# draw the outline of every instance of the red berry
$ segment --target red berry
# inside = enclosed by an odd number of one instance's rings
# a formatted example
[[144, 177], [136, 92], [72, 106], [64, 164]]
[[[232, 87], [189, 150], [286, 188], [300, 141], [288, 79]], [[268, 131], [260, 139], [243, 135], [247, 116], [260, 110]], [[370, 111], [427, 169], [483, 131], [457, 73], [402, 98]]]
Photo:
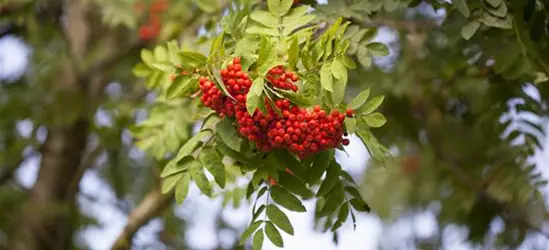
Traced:
[[343, 139], [342, 142], [342, 144], [346, 146], [349, 145], [350, 142], [349, 139]]

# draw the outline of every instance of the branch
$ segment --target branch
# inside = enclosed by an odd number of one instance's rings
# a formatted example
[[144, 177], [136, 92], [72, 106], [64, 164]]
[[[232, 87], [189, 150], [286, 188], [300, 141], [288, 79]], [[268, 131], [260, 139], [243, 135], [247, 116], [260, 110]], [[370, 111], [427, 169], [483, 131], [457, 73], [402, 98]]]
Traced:
[[[464, 184], [470, 189], [478, 194], [478, 195], [495, 204], [508, 214], [517, 214], [511, 203], [501, 201], [487, 193], [482, 185], [478, 183], [464, 171], [460, 167], [458, 163], [455, 159], [447, 157], [440, 149], [435, 141], [432, 136], [431, 137], [427, 131], [426, 136], [429, 143], [434, 150], [435, 156], [438, 160], [448, 163], [443, 165], [449, 168], [457, 179]], [[549, 239], [549, 233], [546, 232], [534, 225], [533, 225], [522, 216], [515, 216], [511, 217], [508, 217], [509, 220], [522, 226], [538, 233], [544, 236]], [[420, 111], [421, 115], [423, 121], [427, 121], [425, 113]], [[428, 128], [428, 126], [425, 122], [424, 128]]]
[[119, 235], [110, 250], [118, 250], [131, 249], [131, 242], [134, 235], [139, 229], [159, 214], [169, 206], [173, 198], [173, 192], [166, 194], [161, 194], [161, 189], [158, 187], [149, 192], [137, 207], [130, 213], [127, 224]]

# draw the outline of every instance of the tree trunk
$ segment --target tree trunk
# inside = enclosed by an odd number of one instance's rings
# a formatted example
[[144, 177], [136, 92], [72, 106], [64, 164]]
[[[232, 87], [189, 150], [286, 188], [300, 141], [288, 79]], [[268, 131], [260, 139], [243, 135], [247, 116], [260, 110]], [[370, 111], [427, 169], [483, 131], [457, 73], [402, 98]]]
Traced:
[[43, 146], [41, 163], [36, 183], [30, 192], [29, 200], [23, 208], [20, 225], [14, 236], [9, 249], [16, 250], [32, 250], [36, 249], [53, 250], [61, 250], [70, 249], [72, 241], [72, 234], [73, 228], [71, 216], [74, 210], [74, 197], [75, 193], [70, 190], [69, 185], [78, 174], [78, 168], [81, 162], [81, 157], [86, 147], [89, 124], [86, 119], [80, 119], [70, 126], [59, 128], [51, 128], [48, 132], [48, 136]]

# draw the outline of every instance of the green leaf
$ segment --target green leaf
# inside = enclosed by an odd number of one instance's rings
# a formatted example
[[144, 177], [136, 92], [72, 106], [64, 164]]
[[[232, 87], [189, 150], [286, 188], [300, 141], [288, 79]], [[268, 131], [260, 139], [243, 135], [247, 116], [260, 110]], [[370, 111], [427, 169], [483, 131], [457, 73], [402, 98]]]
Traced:
[[252, 246], [252, 250], [261, 250], [263, 245], [264, 239], [263, 229], [260, 229], [255, 233]]
[[300, 54], [298, 41], [297, 38], [293, 38], [288, 52], [289, 60], [288, 58], [289, 66], [290, 68], [295, 69], [297, 64], [298, 63]]
[[286, 215], [276, 206], [272, 204], [268, 205], [266, 209], [266, 213], [269, 219], [278, 227], [288, 234], [293, 236], [294, 234], [294, 229], [290, 221]]
[[361, 92], [355, 97], [353, 98], [347, 107], [348, 108], [354, 110], [356, 110], [362, 107], [366, 102], [370, 94], [370, 88], [367, 88]]
[[173, 40], [168, 42], [167, 41], [168, 56], [168, 60], [173, 64], [180, 64], [181, 62], [178, 56], [178, 54], [180, 50], [178, 46], [177, 41]]
[[357, 188], [351, 186], [347, 186], [346, 188], [345, 186], [345, 191], [351, 195], [355, 198], [362, 200], [362, 195], [361, 197], [360, 193]]
[[275, 186], [271, 188], [271, 198], [276, 202], [289, 210], [299, 212], [304, 212], [307, 210], [306, 209], [303, 205], [299, 199], [292, 194], [281, 188], [277, 186]]
[[374, 56], [386, 56], [389, 54], [389, 50], [387, 46], [385, 44], [377, 42], [372, 42], [367, 45], [368, 50], [369, 48], [369, 53]]
[[216, 11], [220, 7], [219, 5], [219, 1], [217, 0], [200, 0], [194, 2], [197, 4], [200, 9], [207, 13], [211, 13]]
[[500, 4], [497, 8], [493, 9], [494, 8], [486, 7], [485, 10], [487, 11], [491, 14], [495, 16], [500, 18], [504, 18], [506, 17], [508, 13], [508, 9], [506, 4], [502, 3], [504, 4]]
[[368, 53], [368, 49], [364, 47], [360, 46], [357, 51], [357, 53], [356, 55], [359, 62], [359, 63], [365, 67], [370, 67], [372, 63], [372, 58]]
[[132, 72], [135, 76], [140, 77], [145, 77], [149, 76], [152, 72], [152, 71], [148, 66], [141, 62], [137, 64], [132, 68]]
[[320, 152], [313, 156], [314, 158], [313, 165], [310, 169], [309, 178], [309, 183], [313, 184], [317, 182], [322, 176], [324, 172], [330, 165], [333, 159], [333, 151], [329, 150], [325, 150]]
[[363, 142], [367, 149], [370, 155], [376, 160], [383, 162], [385, 154], [381, 148], [381, 145], [377, 142], [375, 138], [370, 132], [367, 124], [362, 120], [357, 120], [357, 124], [359, 129], [356, 132], [359, 137]]
[[378, 128], [383, 126], [386, 122], [387, 121], [383, 114], [376, 112], [363, 117], [363, 118], [367, 125], [374, 128]]
[[208, 58], [202, 54], [197, 52], [189, 51], [183, 51], [179, 53], [179, 57], [182, 62], [182, 66], [184, 67], [195, 68], [199, 68], [204, 67], [207, 63]]
[[[309, 6], [304, 5], [294, 8], [292, 8], [288, 14], [282, 19], [283, 35], [286, 36], [290, 34], [295, 30], [300, 27], [304, 26], [310, 23], [316, 16], [308, 13]], [[306, 31], [306, 29], [301, 29], [301, 31]], [[300, 31], [296, 32], [297, 33]]]
[[256, 34], [261, 35], [272, 36], [274, 37], [279, 36], [279, 29], [260, 27], [255, 25], [247, 28], [246, 31], [249, 34]]
[[259, 96], [263, 93], [264, 85], [264, 79], [263, 77], [259, 77], [254, 80], [252, 85], [249, 91]]
[[210, 147], [206, 147], [201, 150], [199, 157], [200, 160], [205, 167], [213, 176], [216, 182], [221, 188], [225, 187], [226, 178], [225, 167], [222, 162], [222, 157], [214, 148]]
[[331, 98], [333, 103], [337, 105], [338, 105], [342, 102], [344, 98], [347, 81], [347, 75], [345, 74], [342, 79], [336, 79], [336, 81], [334, 83], [334, 90], [331, 94]]
[[470, 21], [469, 23], [462, 27], [461, 32], [462, 37], [466, 40], [469, 40], [476, 32], [480, 26], [481, 25], [479, 21], [473, 20], [474, 21]]
[[466, 0], [455, 0], [454, 2], [458, 11], [464, 16], [467, 17], [469, 17], [470, 13], [469, 7], [467, 5]]
[[290, 9], [293, 3], [293, 0], [268, 0], [267, 2], [269, 10], [273, 15], [281, 17], [285, 15]]
[[264, 221], [260, 220], [253, 223], [241, 234], [239, 242], [239, 245], [243, 245], [246, 241], [259, 227]]
[[186, 156], [190, 155], [201, 143], [201, 140], [207, 136], [213, 135], [211, 130], [202, 130], [195, 135], [184, 144], [179, 151], [175, 159], [177, 162], [181, 160]]
[[347, 219], [349, 215], [349, 207], [347, 203], [345, 203], [340, 207], [337, 220], [334, 225], [333, 225], [331, 230], [332, 232], [338, 229]]
[[341, 169], [337, 163], [333, 162], [329, 168], [328, 169], [325, 180], [322, 183], [318, 191], [316, 196], [318, 197], [322, 197], [328, 194], [336, 185], [336, 184], [340, 183], [339, 177]]
[[479, 21], [485, 25], [492, 27], [504, 29], [511, 29], [513, 26], [512, 21], [513, 23], [511, 16], [508, 15], [504, 17], [506, 18], [500, 18], [493, 16], [487, 12], [483, 12], [479, 18], [478, 21]]
[[226, 145], [236, 152], [240, 152], [241, 148], [241, 145], [243, 141], [235, 127], [229, 119], [222, 119], [221, 121], [217, 123], [216, 130], [216, 132], [225, 145]]
[[253, 164], [255, 163], [249, 159], [244, 155], [239, 152], [233, 150], [226, 145], [222, 142], [218, 142], [216, 145], [216, 149], [221, 153], [226, 156], [228, 156], [237, 161], [248, 165]]
[[190, 176], [189, 172], [183, 172], [182, 176], [177, 185], [175, 192], [175, 199], [177, 204], [181, 205], [185, 200], [188, 194], [190, 182]]
[[278, 230], [271, 221], [267, 221], [265, 225], [265, 232], [270, 241], [276, 246], [282, 248], [284, 247], [284, 243], [281, 235]]
[[313, 104], [312, 100], [301, 94], [286, 90], [279, 89], [276, 91], [282, 95], [281, 97], [284, 97], [290, 100], [291, 102], [300, 106], [309, 106]]
[[207, 196], [211, 197], [212, 191], [211, 185], [204, 172], [204, 167], [200, 161], [198, 160], [194, 160], [191, 164], [189, 168], [190, 173], [192, 178], [195, 182], [197, 186], [201, 191], [201, 192]]
[[485, 2], [489, 4], [491, 6], [495, 8], [496, 8], [502, 4], [501, 0], [485, 0]]
[[337, 58], [332, 62], [331, 67], [331, 71], [333, 75], [336, 79], [346, 79], [347, 77], [347, 69], [343, 63], [342, 61]]
[[154, 51], [155, 62], [156, 61], [158, 62], [163, 61], [168, 61], [168, 54], [166, 48], [165, 48], [162, 46], [157, 46]]
[[354, 69], [357, 67], [356, 63], [349, 57], [346, 55], [342, 55], [343, 61], [343, 63], [347, 68]]
[[305, 184], [300, 180], [293, 175], [285, 172], [286, 171], [280, 171], [279, 174], [279, 184], [289, 191], [293, 193], [301, 196], [304, 198], [310, 198], [313, 196], [313, 192], [307, 188]]
[[349, 117], [344, 120], [344, 122], [345, 126], [348, 133], [351, 134], [355, 133], [356, 129], [356, 122], [355, 118], [351, 118]]
[[191, 78], [187, 76], [179, 75], [170, 85], [166, 91], [166, 99], [171, 100], [180, 97], [184, 96], [188, 91], [192, 89], [192, 87], [197, 85], [199, 80], [195, 78]]
[[265, 205], [261, 205], [253, 214], [252, 221], [255, 221], [261, 214], [266, 208], [266, 206]]
[[364, 115], [366, 115], [370, 114], [374, 111], [382, 104], [384, 100], [384, 96], [376, 96], [369, 101], [363, 106], [360, 108], [359, 109], [357, 113]]
[[272, 28], [276, 28], [279, 22], [278, 18], [269, 12], [260, 10], [259, 10], [252, 13], [251, 12], [250, 18], [255, 21], [267, 27]]
[[211, 65], [210, 69], [215, 81], [213, 81], [220, 90], [221, 88], [221, 90], [224, 95], [229, 97], [234, 100], [234, 97], [230, 94], [226, 88], [225, 84], [224, 84], [222, 79], [220, 73], [219, 69], [215, 68], [212, 66]]
[[345, 198], [343, 187], [341, 183], [337, 183], [336, 185], [328, 196], [324, 205], [320, 213], [320, 215], [325, 216], [330, 215], [335, 212], [335, 211], [344, 201], [344, 196]]
[[354, 198], [350, 200], [350, 202], [353, 208], [358, 211], [365, 212], [370, 212], [371, 210], [369, 206], [361, 200], [356, 198]]
[[320, 71], [321, 84], [322, 88], [330, 92], [333, 92], [333, 80], [332, 76], [330, 63], [324, 63], [321, 68]]
[[221, 32], [214, 40], [212, 43], [209, 56], [208, 61], [212, 61], [217, 59], [218, 55], [219, 57], [222, 51], [223, 51], [224, 39], [225, 33], [223, 32]]
[[355, 184], [356, 186], [356, 184], [353, 178], [347, 171], [343, 170], [340, 172], [341, 176], [342, 177], [349, 182]]
[[179, 174], [175, 175], [172, 175], [167, 177], [162, 180], [162, 184], [161, 189], [162, 194], [166, 194], [172, 190], [178, 182], [183, 175], [184, 174]]
[[143, 49], [141, 52], [141, 58], [144, 63], [150, 68], [152, 68], [153, 63], [156, 61], [154, 57], [153, 52], [147, 49]]
[[165, 166], [160, 176], [162, 178], [175, 174], [182, 172], [188, 169], [189, 165], [194, 159], [194, 157], [187, 155], [182, 159], [178, 161], [172, 160]]
[[247, 94], [246, 100], [246, 104], [247, 112], [251, 115], [253, 115], [258, 107], [261, 101], [261, 100], [260, 96], [252, 92], [251, 92]]
[[172, 71], [173, 67], [167, 62], [157, 62], [152, 64], [152, 67], [157, 70], [168, 73]]

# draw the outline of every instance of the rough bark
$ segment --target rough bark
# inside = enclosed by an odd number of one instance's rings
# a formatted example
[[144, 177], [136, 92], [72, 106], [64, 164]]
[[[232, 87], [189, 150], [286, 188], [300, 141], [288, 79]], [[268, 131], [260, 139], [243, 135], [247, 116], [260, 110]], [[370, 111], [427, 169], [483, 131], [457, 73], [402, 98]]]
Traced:
[[130, 213], [127, 224], [121, 233], [120, 233], [112, 247], [111, 250], [122, 250], [131, 249], [131, 243], [133, 236], [141, 227], [168, 207], [172, 200], [173, 193], [163, 195], [159, 187], [150, 191], [136, 208]]

